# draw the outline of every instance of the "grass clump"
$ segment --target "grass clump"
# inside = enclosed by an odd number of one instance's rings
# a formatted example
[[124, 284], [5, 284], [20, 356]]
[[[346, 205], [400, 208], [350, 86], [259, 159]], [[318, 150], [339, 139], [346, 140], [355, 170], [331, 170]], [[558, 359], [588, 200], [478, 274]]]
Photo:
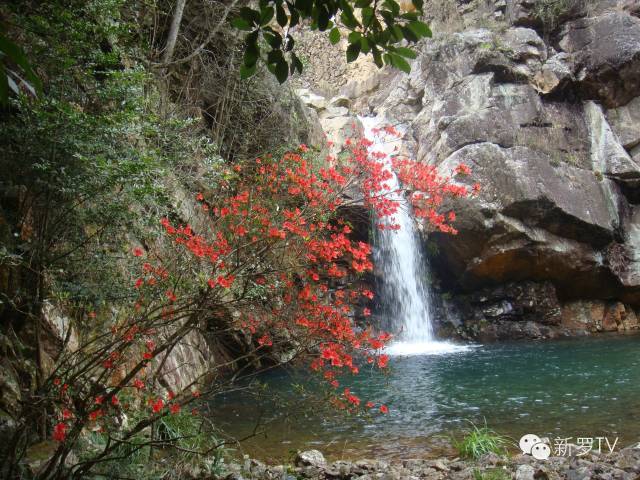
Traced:
[[466, 431], [465, 435], [461, 441], [454, 439], [453, 443], [459, 454], [462, 458], [477, 459], [488, 453], [494, 453], [500, 455], [504, 455], [507, 453], [506, 446], [508, 442], [505, 437], [488, 428], [486, 425], [479, 427], [472, 423], [471, 428]]
[[473, 474], [474, 480], [510, 480], [510, 476], [507, 471], [501, 468], [494, 468], [483, 471], [479, 469], [474, 469]]

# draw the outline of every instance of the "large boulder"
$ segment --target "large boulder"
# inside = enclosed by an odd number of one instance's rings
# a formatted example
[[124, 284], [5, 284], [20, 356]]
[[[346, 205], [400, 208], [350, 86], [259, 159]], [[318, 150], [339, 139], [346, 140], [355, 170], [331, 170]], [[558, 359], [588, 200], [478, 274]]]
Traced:
[[640, 90], [640, 19], [635, 17], [624, 11], [612, 11], [599, 16], [582, 18], [566, 24], [559, 45], [563, 51], [574, 55], [574, 61], [580, 71], [577, 80], [580, 88], [587, 96], [598, 100], [608, 107], [615, 107], [623, 105], [636, 96]]

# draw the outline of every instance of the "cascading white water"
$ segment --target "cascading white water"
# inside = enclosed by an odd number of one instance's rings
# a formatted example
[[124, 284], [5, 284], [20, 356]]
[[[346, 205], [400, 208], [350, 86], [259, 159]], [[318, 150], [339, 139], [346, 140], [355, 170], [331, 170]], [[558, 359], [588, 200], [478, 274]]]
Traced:
[[374, 259], [377, 269], [381, 272], [382, 284], [378, 293], [385, 307], [392, 332], [397, 335], [397, 339], [385, 349], [386, 353], [393, 355], [410, 355], [451, 352], [465, 347], [435, 340], [433, 331], [430, 293], [425, 262], [421, 255], [420, 244], [410, 206], [400, 191], [400, 183], [391, 166], [392, 158], [399, 146], [401, 140], [375, 135], [373, 130], [382, 128], [386, 123], [381, 117], [360, 117], [366, 138], [375, 143], [368, 150], [385, 154], [385, 160], [393, 175], [387, 183], [387, 197], [398, 202], [400, 207], [392, 222], [400, 226], [399, 230], [383, 230], [375, 229], [375, 248]]

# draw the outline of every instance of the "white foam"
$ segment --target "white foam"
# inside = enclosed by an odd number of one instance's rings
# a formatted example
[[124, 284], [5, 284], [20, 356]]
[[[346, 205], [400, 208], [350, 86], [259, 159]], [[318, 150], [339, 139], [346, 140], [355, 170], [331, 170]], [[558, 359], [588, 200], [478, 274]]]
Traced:
[[478, 345], [462, 345], [444, 341], [398, 341], [389, 345], [384, 349], [384, 353], [391, 356], [407, 356], [430, 355], [441, 355], [445, 354], [465, 352], [480, 346]]

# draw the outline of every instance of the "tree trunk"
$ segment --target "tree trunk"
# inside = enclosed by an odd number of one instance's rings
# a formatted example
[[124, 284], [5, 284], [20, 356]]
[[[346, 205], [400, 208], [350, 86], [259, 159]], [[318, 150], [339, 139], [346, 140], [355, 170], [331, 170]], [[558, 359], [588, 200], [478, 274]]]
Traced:
[[181, 22], [182, 20], [184, 9], [186, 4], [186, 0], [177, 0], [177, 2], [173, 16], [162, 60], [165, 64], [170, 62], [173, 55]]

